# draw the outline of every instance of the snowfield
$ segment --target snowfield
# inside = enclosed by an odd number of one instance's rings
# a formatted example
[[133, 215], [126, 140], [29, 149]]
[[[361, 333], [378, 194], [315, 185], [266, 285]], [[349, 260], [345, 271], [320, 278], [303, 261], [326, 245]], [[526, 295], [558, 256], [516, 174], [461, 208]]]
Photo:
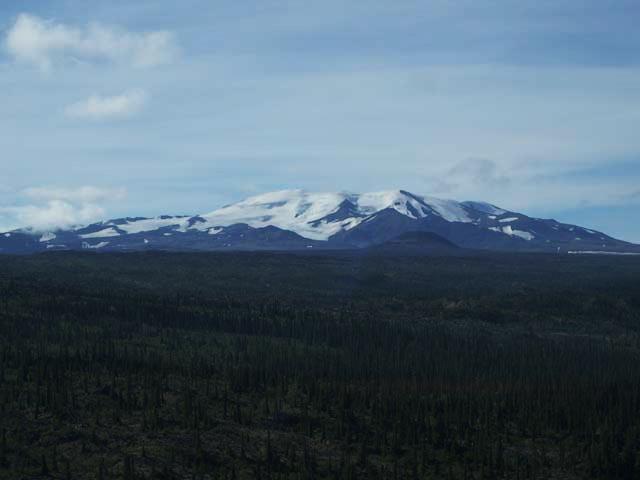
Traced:
[[[213, 226], [226, 226], [238, 223], [245, 223], [255, 228], [265, 227], [270, 225], [295, 232], [304, 237], [316, 240], [327, 240], [333, 235], [343, 230], [350, 230], [374, 214], [386, 209], [392, 209], [412, 219], [423, 218], [429, 215], [437, 215], [448, 221], [471, 222], [472, 220], [464, 206], [458, 202], [414, 195], [401, 190], [374, 192], [361, 194], [339, 193], [311, 193], [300, 190], [284, 190], [251, 197], [245, 200], [202, 215], [207, 222], [195, 228], [204, 229]], [[335, 218], [325, 218], [339, 212], [342, 206], [351, 214]]]

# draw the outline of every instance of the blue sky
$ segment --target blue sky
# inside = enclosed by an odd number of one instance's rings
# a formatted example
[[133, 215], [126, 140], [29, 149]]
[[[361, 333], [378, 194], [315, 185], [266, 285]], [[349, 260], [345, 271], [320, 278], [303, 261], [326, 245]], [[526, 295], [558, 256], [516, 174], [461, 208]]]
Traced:
[[0, 3], [0, 230], [48, 219], [61, 225], [123, 215], [201, 213], [257, 193], [284, 188], [365, 191], [399, 188], [445, 198], [486, 200], [512, 210], [596, 228], [623, 239], [640, 242], [640, 29], [640, 5], [637, 0], [473, 1], [277, 1], [243, 2], [200, 0], [152, 1], [29, 0]]

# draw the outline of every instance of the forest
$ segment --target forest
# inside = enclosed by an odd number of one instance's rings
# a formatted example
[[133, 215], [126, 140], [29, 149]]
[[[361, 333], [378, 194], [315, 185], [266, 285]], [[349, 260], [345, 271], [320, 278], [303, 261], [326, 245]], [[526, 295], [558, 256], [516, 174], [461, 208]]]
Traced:
[[53, 252], [28, 256], [0, 256], [0, 479], [260, 479], [264, 480], [313, 479], [640, 479], [640, 257], [489, 253], [437, 256], [331, 253], [104, 253]]

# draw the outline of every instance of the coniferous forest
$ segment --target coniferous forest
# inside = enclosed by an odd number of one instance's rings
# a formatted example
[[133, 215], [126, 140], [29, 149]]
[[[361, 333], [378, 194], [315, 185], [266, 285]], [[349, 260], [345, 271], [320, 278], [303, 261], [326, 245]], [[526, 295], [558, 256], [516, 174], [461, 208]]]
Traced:
[[208, 254], [170, 253], [90, 254], [62, 252], [41, 255], [0, 257], [0, 478], [7, 479], [457, 479], [640, 479], [640, 258], [533, 254], [487, 254], [434, 257], [333, 254], [302, 255], [267, 253]]

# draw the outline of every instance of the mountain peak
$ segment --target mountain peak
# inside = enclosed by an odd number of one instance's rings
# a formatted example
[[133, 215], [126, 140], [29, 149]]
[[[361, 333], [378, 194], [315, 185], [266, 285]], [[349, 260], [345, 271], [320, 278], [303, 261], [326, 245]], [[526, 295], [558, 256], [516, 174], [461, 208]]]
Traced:
[[[392, 209], [414, 220], [433, 215], [441, 217], [447, 221], [470, 222], [471, 218], [463, 205], [454, 201], [416, 195], [404, 190], [385, 190], [359, 194], [344, 192], [313, 192], [297, 189], [276, 191], [254, 196], [203, 215], [209, 223], [223, 225], [239, 221], [255, 227], [274, 225], [280, 228], [291, 230], [307, 238], [318, 240], [327, 240], [333, 235], [343, 230], [354, 228], [367, 217], [386, 209]], [[345, 200], [353, 206], [348, 209], [343, 208]]]

